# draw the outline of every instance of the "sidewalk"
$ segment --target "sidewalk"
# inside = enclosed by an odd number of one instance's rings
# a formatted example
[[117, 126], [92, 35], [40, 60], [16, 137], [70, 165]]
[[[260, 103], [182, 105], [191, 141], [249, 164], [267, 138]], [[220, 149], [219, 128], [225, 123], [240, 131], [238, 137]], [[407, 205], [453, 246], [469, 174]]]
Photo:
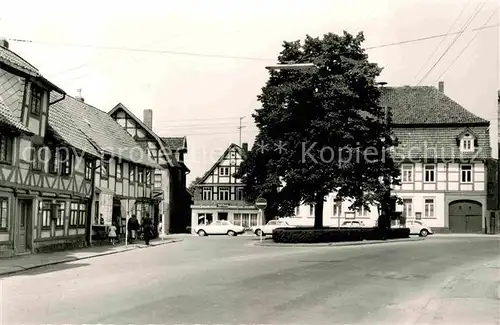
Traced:
[[486, 237], [495, 238], [500, 238], [500, 233], [494, 234], [476, 234], [458, 233], [436, 233], [428, 236], [430, 237], [428, 238], [435, 237], [444, 237], [442, 238], [451, 237], [481, 237], [488, 238]]
[[132, 250], [157, 246], [181, 241], [184, 239], [178, 238], [172, 238], [175, 236], [165, 236], [165, 239], [156, 239], [150, 242], [150, 247], [141, 242], [127, 245], [122, 243], [115, 246], [107, 245], [88, 247], [74, 250], [70, 250], [48, 253], [33, 254], [4, 259], [0, 259], [0, 277], [7, 275], [45, 266], [92, 258], [102, 256], [120, 253]]

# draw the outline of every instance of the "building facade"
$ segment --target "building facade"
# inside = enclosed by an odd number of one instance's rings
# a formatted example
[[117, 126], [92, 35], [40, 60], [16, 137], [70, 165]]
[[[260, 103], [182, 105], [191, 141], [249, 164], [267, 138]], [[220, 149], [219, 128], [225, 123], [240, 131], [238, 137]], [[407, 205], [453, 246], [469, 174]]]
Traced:
[[[444, 84], [440, 83], [439, 88], [431, 87], [389, 87], [381, 89], [381, 105], [392, 108], [393, 122], [391, 126], [399, 142], [398, 146], [394, 148], [394, 156], [401, 168], [401, 185], [393, 188], [394, 193], [402, 200], [402, 204], [398, 204], [397, 210], [403, 212], [408, 219], [420, 219], [437, 231], [461, 233], [478, 233], [491, 232], [493, 225], [488, 210], [487, 194], [488, 162], [492, 156], [489, 140], [489, 122], [473, 114], [444, 94]], [[369, 211], [362, 209], [358, 211], [349, 210], [350, 203], [337, 201], [334, 192], [326, 198], [324, 209], [324, 225], [337, 226], [347, 220], [361, 220], [367, 226], [374, 226], [379, 214], [377, 207], [371, 207]], [[296, 217], [288, 219], [293, 223], [313, 225], [314, 219], [314, 206], [302, 206], [297, 209]]]
[[60, 133], [55, 130], [73, 120], [67, 116], [55, 116], [51, 108], [66, 97], [65, 93], [42, 76], [37, 69], [9, 49], [6, 41], [0, 40], [0, 257], [7, 257], [69, 247], [85, 246], [86, 221], [89, 213], [92, 193], [92, 177], [88, 177], [86, 167], [95, 163], [98, 153], [89, 141], [79, 133], [77, 141], [72, 141], [72, 129]]
[[237, 179], [233, 175], [235, 174], [246, 155], [248, 148], [247, 144], [243, 144], [242, 147], [232, 143], [213, 166], [194, 185], [191, 223], [192, 229], [201, 224], [208, 224], [217, 220], [227, 220], [237, 225], [248, 227], [259, 225], [262, 221], [257, 209], [253, 205], [249, 205], [244, 198], [244, 185]]
[[142, 121], [137, 117], [127, 108], [123, 104], [119, 103], [108, 114], [113, 119], [147, 152], [148, 157], [159, 166], [153, 173], [153, 196], [155, 200], [153, 207], [152, 214], [155, 224], [161, 223], [163, 234], [185, 232], [189, 222], [189, 217], [183, 209], [190, 204], [185, 194], [186, 190], [186, 174], [189, 170], [184, 163], [184, 156], [187, 152], [187, 145], [185, 137], [178, 147], [172, 148], [168, 140], [173, 138], [160, 138], [153, 130], [153, 121], [152, 110], [148, 109], [144, 111], [144, 117]]

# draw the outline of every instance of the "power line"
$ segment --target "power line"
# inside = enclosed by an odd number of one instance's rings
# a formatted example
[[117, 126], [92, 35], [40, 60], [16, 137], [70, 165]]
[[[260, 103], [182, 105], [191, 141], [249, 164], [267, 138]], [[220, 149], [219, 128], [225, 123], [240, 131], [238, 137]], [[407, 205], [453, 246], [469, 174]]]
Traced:
[[171, 120], [167, 120], [163, 121], [162, 119], [161, 123], [180, 122], [198, 121], [217, 120], [224, 120], [233, 119], [235, 120], [240, 119], [240, 116], [236, 116], [234, 117], [212, 117], [193, 119], [187, 119]]
[[[416, 79], [424, 69], [430, 61], [434, 55], [438, 50], [439, 49], [446, 38], [447, 37], [443, 37], [438, 45], [432, 53], [428, 58], [426, 62], [423, 64], [421, 68], [416, 75], [415, 78]], [[468, 0], [468, 1], [463, 7], [459, 14], [446, 33], [449, 34], [455, 25], [459, 20], [464, 12], [466, 8], [471, 1], [472, 0]]]
[[442, 59], [462, 34], [469, 25], [479, 13], [482, 9], [486, 3], [486, 1], [485, 0], [482, 4], [478, 5], [478, 8], [472, 15], [461, 30], [457, 35], [450, 45], [447, 47], [443, 53], [434, 64], [422, 78], [418, 83], [419, 86], [422, 82], [432, 71]]
[[[184, 136], [199, 136], [214, 135], [218, 135], [233, 134], [231, 135], [238, 134], [239, 132], [239, 131], [235, 129], [235, 131], [231, 132], [215, 132], [199, 133], [195, 133], [181, 134]], [[259, 132], [259, 130], [254, 130], [256, 131], [242, 131], [243, 134], [248, 134], [252, 133], [254, 134]], [[165, 137], [168, 135], [163, 135], [161, 136]]]
[[[466, 45], [452, 62], [438, 78], [439, 80], [447, 72], [460, 57], [471, 44], [477, 37], [479, 34], [479, 30], [474, 36]], [[493, 11], [492, 15], [490, 16], [483, 26], [485, 26], [494, 16], [497, 12], [498, 11]]]
[[[15, 42], [24, 43], [53, 45], [56, 46], [82, 47], [99, 49], [110, 50], [124, 51], [139, 52], [159, 54], [164, 54], [181, 55], [203, 57], [238, 59], [262, 61], [277, 61], [274, 59], [266, 58], [246, 57], [225, 55], [213, 54], [208, 54], [192, 52], [181, 52], [170, 50], [158, 50], [134, 48], [119, 47], [72, 43], [62, 43], [25, 39], [9, 38], [10, 41]], [[413, 39], [390, 43], [374, 46], [366, 47], [365, 50], [369, 50], [417, 42], [438, 38], [439, 38], [462, 33], [461, 31], [449, 33], [429, 36]], [[473, 31], [481, 30], [500, 26], [498, 23], [493, 25], [486, 26], [479, 28], [477, 28], [470, 30]]]

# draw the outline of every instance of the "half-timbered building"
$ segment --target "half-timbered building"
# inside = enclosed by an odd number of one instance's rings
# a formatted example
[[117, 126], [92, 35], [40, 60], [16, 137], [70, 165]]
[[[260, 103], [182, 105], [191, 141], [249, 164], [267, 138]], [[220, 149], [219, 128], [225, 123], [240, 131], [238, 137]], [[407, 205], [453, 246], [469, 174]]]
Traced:
[[193, 230], [197, 225], [204, 224], [208, 224], [217, 220], [227, 220], [232, 222], [236, 225], [241, 225], [245, 227], [256, 226], [262, 222], [259, 218], [259, 213], [255, 206], [248, 204], [244, 197], [244, 186], [239, 179], [235, 178], [234, 175], [245, 158], [247, 153], [248, 147], [246, 143], [241, 147], [235, 144], [231, 144], [213, 166], [194, 185], [193, 192], [193, 199], [191, 223]]
[[10, 50], [6, 41], [0, 39], [0, 256], [4, 257], [42, 251], [49, 249], [80, 246], [85, 244], [85, 228], [92, 190], [92, 177], [87, 177], [86, 166], [93, 164], [99, 153], [82, 133], [76, 128], [65, 128], [72, 125], [73, 118], [68, 115], [58, 116], [51, 108], [65, 98], [65, 93], [42, 76], [36, 68]]
[[142, 121], [127, 108], [123, 104], [119, 103], [108, 113], [148, 154], [150, 158], [161, 167], [154, 171], [153, 189], [155, 202], [152, 214], [156, 223], [162, 222], [163, 234], [185, 232], [186, 228], [189, 223], [189, 217], [185, 211], [185, 206], [189, 204], [186, 194], [186, 174], [189, 170], [184, 163], [184, 156], [187, 152], [187, 145], [185, 140], [176, 148], [177, 144], [172, 147], [168, 140], [160, 137], [153, 131], [152, 110], [148, 109], [144, 110], [144, 120]]
[[92, 172], [89, 168], [87, 172], [94, 175], [94, 193], [91, 211], [91, 218], [92, 233], [113, 223], [117, 225], [121, 232], [125, 231], [126, 219], [135, 214], [140, 223], [146, 213], [153, 215], [156, 201], [153, 192], [153, 176], [156, 169], [162, 170], [160, 166], [153, 161], [139, 143], [106, 113], [84, 102], [84, 98], [67, 96], [64, 100], [54, 105], [54, 111], [59, 115], [66, 114], [73, 117], [76, 129], [81, 131], [82, 135], [88, 138], [100, 154], [100, 159], [96, 163]]

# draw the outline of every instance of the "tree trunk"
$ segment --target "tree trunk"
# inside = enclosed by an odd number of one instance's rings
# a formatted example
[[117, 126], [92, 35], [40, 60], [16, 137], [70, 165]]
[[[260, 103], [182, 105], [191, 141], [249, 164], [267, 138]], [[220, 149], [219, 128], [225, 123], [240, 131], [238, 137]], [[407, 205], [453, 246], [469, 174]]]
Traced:
[[383, 198], [381, 204], [381, 213], [379, 214], [378, 223], [378, 229], [382, 238], [382, 239], [386, 239], [389, 233], [390, 229], [391, 220], [390, 219], [392, 210], [391, 205], [391, 198], [390, 191], [383, 196]]
[[315, 218], [314, 221], [314, 228], [317, 229], [323, 228], [323, 214], [324, 198], [325, 196], [321, 194], [317, 194], [316, 200], [314, 208], [314, 214]]

